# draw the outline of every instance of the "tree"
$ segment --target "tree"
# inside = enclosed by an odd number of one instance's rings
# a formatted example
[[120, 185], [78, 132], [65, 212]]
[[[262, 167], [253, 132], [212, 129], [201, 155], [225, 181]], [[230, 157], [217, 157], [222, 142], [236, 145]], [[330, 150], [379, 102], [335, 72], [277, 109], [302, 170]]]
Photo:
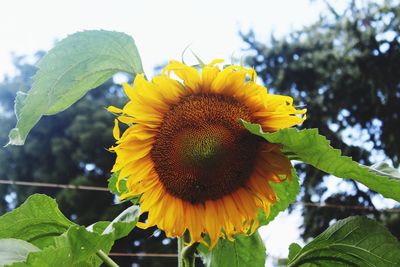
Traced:
[[[338, 12], [327, 2], [328, 11], [315, 23], [280, 39], [272, 37], [269, 43], [260, 42], [252, 31], [241, 35], [253, 55], [247, 58], [247, 63], [255, 68], [261, 78], [270, 91], [293, 96], [300, 105], [305, 105], [308, 110], [308, 118], [302, 127], [309, 128], [318, 128], [320, 132], [331, 140], [334, 147], [342, 149], [343, 153], [364, 164], [369, 165], [378, 160], [377, 154], [382, 154], [391, 159], [394, 165], [398, 165], [400, 160], [400, 129], [399, 124], [400, 108], [400, 70], [397, 65], [400, 60], [400, 6], [398, 1], [387, 0], [380, 4], [371, 1], [360, 5], [355, 1], [350, 1], [347, 8], [342, 13]], [[372, 210], [326, 209], [319, 209], [307, 206], [303, 206], [304, 222], [303, 238], [314, 237], [323, 231], [334, 220], [344, 218], [352, 214], [368, 214], [386, 222], [394, 234], [400, 237], [400, 232], [392, 225], [400, 223], [399, 214], [389, 214], [377, 212], [372, 202], [373, 192], [365, 190], [354, 182], [347, 182], [352, 188], [351, 192], [337, 192], [327, 196], [327, 188], [324, 182], [324, 174], [306, 166], [297, 166], [304, 176], [302, 200], [306, 202], [312, 201], [340, 205], [353, 205], [364, 206]]]
[[[88, 94], [70, 108], [54, 116], [43, 117], [31, 132], [24, 146], [18, 147], [10, 146], [0, 149], [0, 179], [16, 180], [65, 184], [86, 185], [107, 187], [107, 180], [114, 161], [114, 155], [107, 150], [114, 142], [112, 135], [113, 122], [114, 116], [105, 110], [108, 105], [123, 106], [127, 101], [119, 85], [111, 80]], [[34, 193], [43, 193], [56, 198], [62, 211], [65, 215], [79, 224], [89, 225], [98, 220], [111, 220], [127, 207], [128, 203], [116, 205], [114, 196], [109, 192], [62, 189], [0, 185], [0, 215], [19, 205], [30, 195]], [[2, 128], [0, 135], [0, 141], [3, 145], [7, 143], [9, 130], [15, 125], [15, 117], [13, 112], [14, 98], [17, 91], [22, 90], [27, 91], [30, 87], [32, 82], [31, 78], [37, 70], [34, 66], [25, 62], [24, 57], [17, 57], [14, 62], [19, 74], [14, 77], [7, 77], [0, 85], [0, 121]], [[168, 239], [160, 232], [153, 228], [148, 230], [135, 229], [132, 234], [116, 243], [113, 250], [119, 252], [146, 252], [171, 253], [175, 251], [176, 245], [175, 240]], [[127, 266], [135, 262], [143, 266], [157, 266], [174, 265], [177, 259], [131, 258], [115, 258], [121, 266]], [[38, 59], [45, 54], [41, 52], [36, 54]]]

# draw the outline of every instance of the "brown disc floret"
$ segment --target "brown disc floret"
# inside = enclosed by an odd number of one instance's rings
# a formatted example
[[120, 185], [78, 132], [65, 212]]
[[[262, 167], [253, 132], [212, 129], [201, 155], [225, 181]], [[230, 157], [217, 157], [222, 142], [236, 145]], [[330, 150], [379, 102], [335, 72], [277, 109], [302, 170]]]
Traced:
[[176, 104], [172, 105], [169, 111], [165, 114], [151, 152], [151, 157], [154, 162], [155, 169], [166, 191], [179, 198], [195, 203], [201, 203], [205, 201], [218, 199], [242, 187], [249, 178], [254, 167], [260, 141], [258, 137], [249, 133], [240, 123], [239, 118], [248, 121], [252, 121], [251, 111], [243, 104], [233, 97], [213, 94], [197, 94], [183, 97]]

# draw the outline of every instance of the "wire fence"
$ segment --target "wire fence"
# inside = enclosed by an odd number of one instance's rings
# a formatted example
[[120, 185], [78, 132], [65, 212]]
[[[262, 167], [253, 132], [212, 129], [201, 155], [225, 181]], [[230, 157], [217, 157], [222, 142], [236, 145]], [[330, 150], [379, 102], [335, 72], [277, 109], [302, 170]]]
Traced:
[[178, 254], [168, 253], [124, 253], [112, 252], [108, 254], [108, 255], [112, 257], [148, 257], [167, 258], [177, 258], [178, 256]]
[[[98, 191], [109, 192], [109, 188], [105, 187], [90, 186], [67, 184], [48, 183], [38, 182], [18, 181], [12, 180], [8, 180], [0, 179], [0, 184], [12, 185], [21, 186], [38, 187], [51, 188], [57, 188], [66, 189], [79, 190]], [[400, 213], [400, 208], [380, 209], [376, 209], [373, 207], [360, 206], [352, 205], [344, 205], [327, 203], [323, 203], [307, 202], [299, 201], [292, 204], [297, 205], [303, 205], [309, 207], [323, 208], [342, 209], [364, 210], [371, 211]]]
[[[105, 187], [90, 186], [67, 184], [48, 183], [40, 182], [32, 182], [24, 181], [6, 180], [0, 179], [0, 184], [7, 185], [50, 188], [55, 188], [77, 190], [96, 191], [109, 192], [109, 188]], [[292, 204], [297, 205], [301, 205], [309, 207], [322, 208], [343, 209], [362, 210], [366, 210], [372, 212], [383, 212], [400, 213], [400, 208], [380, 209], [375, 209], [374, 207], [370, 207], [350, 205], [345, 205], [325, 203], [321, 203], [305, 202], [299, 201]], [[115, 257], [142, 257], [173, 258], [177, 258], [179, 254], [167, 253], [127, 253], [111, 252], [108, 256]]]
[[52, 188], [73, 189], [79, 190], [98, 191], [104, 191], [108, 193], [109, 189], [105, 187], [87, 186], [80, 185], [66, 184], [47, 183], [37, 182], [19, 181], [9, 180], [0, 180], [0, 184], [15, 185], [21, 186], [38, 187]]

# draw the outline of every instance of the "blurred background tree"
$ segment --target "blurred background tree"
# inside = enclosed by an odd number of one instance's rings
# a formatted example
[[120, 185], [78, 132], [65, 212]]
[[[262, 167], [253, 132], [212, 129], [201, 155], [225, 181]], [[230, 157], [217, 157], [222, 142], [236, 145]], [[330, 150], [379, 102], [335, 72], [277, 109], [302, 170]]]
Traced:
[[[107, 181], [115, 156], [106, 149], [114, 143], [112, 135], [113, 122], [114, 116], [104, 109], [111, 104], [122, 107], [127, 100], [119, 85], [111, 80], [88, 94], [71, 108], [54, 116], [43, 117], [39, 123], [31, 132], [24, 146], [10, 146], [0, 149], [0, 179], [34, 182], [85, 185], [107, 187]], [[115, 205], [114, 196], [108, 192], [49, 188], [0, 185], [0, 215], [21, 204], [30, 195], [34, 193], [42, 193], [55, 197], [63, 213], [68, 217], [79, 224], [88, 225], [100, 220], [111, 220], [126, 208], [128, 204]], [[30, 88], [36, 68], [27, 62], [25, 57], [15, 57], [14, 63], [18, 74], [14, 77], [7, 77], [0, 84], [0, 123], [2, 130], [0, 134], [0, 143], [4, 146], [8, 141], [8, 132], [15, 124], [15, 116], [13, 110], [15, 93], [20, 90], [26, 91]], [[147, 230], [137, 229], [128, 237], [118, 241], [112, 251], [130, 253], [144, 252], [163, 253], [176, 253], [176, 241], [166, 238], [162, 232], [154, 228]], [[119, 257], [114, 259], [122, 266], [130, 266], [134, 263], [144, 266], [176, 266], [177, 259], [173, 258], [139, 258]], [[38, 52], [35, 58], [40, 59], [45, 52]]]
[[[398, 1], [381, 1], [350, 1], [345, 10], [339, 11], [335, 10], [334, 1], [325, 1], [328, 11], [321, 15], [319, 21], [311, 25], [282, 38], [271, 37], [269, 41], [260, 41], [252, 31], [240, 34], [252, 55], [247, 58], [247, 64], [254, 67], [262, 80], [271, 92], [292, 95], [299, 105], [305, 105], [308, 110], [308, 116], [303, 128], [316, 128], [331, 141], [333, 146], [342, 150], [344, 154], [363, 164], [368, 165], [383, 159], [391, 159], [395, 166], [399, 165], [400, 155], [400, 69], [400, 6]], [[372, 216], [384, 222], [396, 236], [400, 239], [400, 217], [398, 213], [382, 213], [376, 211], [373, 201], [376, 194], [352, 181], [344, 181], [348, 190], [340, 190], [332, 187], [329, 192], [326, 183], [335, 179], [311, 168], [300, 164], [298, 168], [304, 178], [301, 200], [305, 202], [313, 202], [339, 205], [367, 207], [371, 210], [341, 209], [324, 209], [307, 206], [303, 206], [304, 223], [302, 233], [304, 239], [316, 236], [329, 226], [333, 221], [357, 214]]]

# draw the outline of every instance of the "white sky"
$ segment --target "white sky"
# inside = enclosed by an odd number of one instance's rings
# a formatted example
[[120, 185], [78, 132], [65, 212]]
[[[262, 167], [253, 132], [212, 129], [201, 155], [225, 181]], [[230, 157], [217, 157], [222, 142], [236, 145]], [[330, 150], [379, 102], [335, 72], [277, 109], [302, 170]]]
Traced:
[[[278, 1], [268, 0], [249, 0], [245, 1], [233, 0], [216, 1], [206, 0], [197, 1], [189, 0], [146, 1], [124, 0], [107, 1], [95, 0], [71, 0], [67, 1], [43, 0], [12, 0], [0, 2], [0, 81], [6, 73], [14, 74], [10, 53], [31, 55], [39, 49], [49, 50], [55, 41], [77, 31], [88, 29], [103, 29], [120, 31], [132, 35], [135, 39], [142, 57], [146, 73], [151, 75], [153, 67], [170, 59], [180, 59], [182, 52], [187, 45], [206, 61], [216, 58], [230, 59], [233, 52], [238, 58], [244, 53], [240, 50], [245, 47], [238, 34], [238, 30], [254, 29], [259, 39], [266, 40], [273, 30], [278, 36], [316, 20], [323, 6], [319, 1], [311, 4], [309, 0], [282, 0]], [[271, 224], [260, 231], [266, 244], [268, 253], [274, 257], [287, 257], [288, 247], [291, 242], [298, 242], [298, 228], [301, 223], [300, 213], [296, 211], [294, 215], [281, 215]]]
[[121, 31], [134, 36], [142, 57], [146, 73], [151, 74], [154, 66], [170, 59], [180, 59], [182, 52], [187, 45], [191, 44], [191, 48], [206, 61], [219, 57], [229, 59], [233, 52], [240, 57], [244, 45], [239, 36], [237, 31], [253, 28], [262, 39], [267, 39], [272, 31], [281, 34], [317, 19], [322, 4], [316, 3], [310, 5], [309, 0], [283, 0], [279, 1], [267, 0], [249, 0], [245, 1], [233, 0], [220, 1], [206, 0], [197, 1], [189, 0], [148, 1], [124, 0], [107, 1], [97, 0], [87, 0], [83, 1], [75, 0], [66, 1], [44, 0], [14, 0], [10, 1], [2, 1], [0, 5], [0, 78], [6, 73], [13, 73], [10, 51], [19, 54], [31, 54], [40, 49], [47, 50], [51, 48], [55, 40], [63, 38], [72, 33], [87, 29], [103, 29]]

